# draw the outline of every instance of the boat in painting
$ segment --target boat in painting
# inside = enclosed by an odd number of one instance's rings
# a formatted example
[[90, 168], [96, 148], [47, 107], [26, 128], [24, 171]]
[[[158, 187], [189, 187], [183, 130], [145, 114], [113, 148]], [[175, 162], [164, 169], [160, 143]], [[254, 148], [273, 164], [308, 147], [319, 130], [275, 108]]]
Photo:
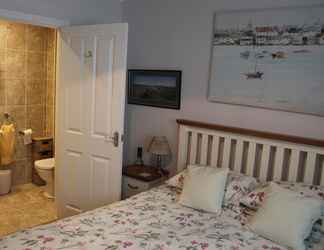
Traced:
[[250, 51], [246, 50], [248, 51], [241, 52], [240, 54], [241, 58], [246, 59], [248, 59], [250, 56]]
[[285, 59], [287, 57], [286, 53], [282, 51], [279, 51], [271, 54], [273, 59]]
[[246, 79], [262, 79], [262, 78], [264, 74], [264, 72], [262, 72], [257, 69], [258, 63], [258, 58], [256, 53], [255, 55], [255, 59], [254, 70], [255, 71], [251, 72], [244, 73], [242, 74], [246, 76]]

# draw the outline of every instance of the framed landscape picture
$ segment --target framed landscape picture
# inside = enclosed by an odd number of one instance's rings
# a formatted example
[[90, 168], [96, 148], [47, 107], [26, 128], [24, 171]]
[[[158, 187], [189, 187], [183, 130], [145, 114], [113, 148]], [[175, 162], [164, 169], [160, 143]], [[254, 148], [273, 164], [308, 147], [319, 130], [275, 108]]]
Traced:
[[128, 70], [128, 104], [134, 104], [173, 109], [180, 109], [181, 97], [181, 78], [182, 74], [181, 71], [171, 70], [135, 70], [131, 69], [133, 70]]
[[324, 116], [324, 4], [297, 7], [276, 8], [234, 11], [215, 12], [212, 44], [212, 51], [208, 97], [210, 101], [273, 109]]

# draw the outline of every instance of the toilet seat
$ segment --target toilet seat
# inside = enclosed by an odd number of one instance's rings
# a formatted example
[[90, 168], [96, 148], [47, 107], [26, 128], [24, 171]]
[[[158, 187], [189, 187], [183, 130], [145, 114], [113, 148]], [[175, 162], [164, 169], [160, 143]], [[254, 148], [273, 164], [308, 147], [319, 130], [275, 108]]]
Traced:
[[55, 163], [54, 158], [47, 158], [49, 159], [44, 159], [35, 161], [35, 167], [41, 170], [53, 170], [54, 168]]

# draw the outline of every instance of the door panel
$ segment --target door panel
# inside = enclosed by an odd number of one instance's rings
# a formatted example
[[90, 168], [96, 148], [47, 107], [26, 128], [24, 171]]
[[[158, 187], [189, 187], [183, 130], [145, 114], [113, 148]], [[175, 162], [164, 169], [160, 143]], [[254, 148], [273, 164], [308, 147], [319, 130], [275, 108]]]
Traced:
[[[87, 176], [86, 169], [81, 168], [82, 164], [82, 163], [85, 159], [84, 160], [84, 156], [81, 152], [77, 152], [68, 150], [67, 149], [65, 161], [69, 163], [69, 167], [67, 168], [66, 169], [66, 176], [70, 176], [69, 181], [64, 182], [66, 186], [65, 187], [66, 193], [68, 200], [68, 204], [73, 205], [80, 208], [83, 207], [81, 202], [87, 198], [88, 192], [84, 192], [84, 183], [86, 176]], [[74, 174], [76, 173], [80, 173], [80, 175], [78, 176]], [[79, 192], [82, 190], [83, 192]]]
[[93, 99], [94, 103], [93, 104], [94, 109], [93, 114], [94, 115], [92, 124], [93, 132], [92, 131], [93, 136], [104, 136], [113, 134], [111, 126], [112, 114], [110, 109], [107, 109], [105, 115], [102, 115], [102, 107], [111, 107], [113, 81], [112, 77], [113, 63], [113, 56], [114, 46], [113, 39], [108, 40], [100, 37], [96, 37], [95, 42], [96, 60], [97, 62], [95, 66], [95, 79], [93, 87], [94, 98]]
[[110, 170], [110, 159], [108, 159], [101, 157], [94, 156], [93, 155], [91, 164], [92, 164], [93, 177], [92, 179], [97, 181], [92, 183], [92, 188], [93, 206], [96, 207], [102, 206], [108, 203], [113, 201], [109, 193], [110, 191], [110, 181], [111, 177]]
[[68, 46], [70, 46], [73, 53], [70, 53], [65, 56], [66, 65], [70, 65], [69, 72], [62, 72], [66, 77], [65, 81], [70, 83], [66, 85], [65, 96], [66, 107], [68, 110], [66, 113], [66, 128], [73, 132], [81, 132], [83, 128], [82, 127], [82, 123], [81, 114], [79, 111], [80, 106], [82, 106], [82, 93], [83, 95], [82, 86], [78, 84], [83, 80], [81, 74], [83, 65], [83, 61], [80, 54], [83, 54], [84, 48], [84, 41], [77, 39], [68, 39]]
[[[113, 24], [111, 25], [102, 25], [71, 27], [63, 28], [59, 33], [58, 64], [57, 113], [56, 166], [56, 183], [57, 199], [60, 217], [66, 216], [91, 209], [119, 200], [121, 195], [122, 151], [123, 144], [120, 138], [123, 133], [126, 84], [127, 24]], [[116, 131], [119, 135], [118, 146], [114, 145], [111, 137]]]

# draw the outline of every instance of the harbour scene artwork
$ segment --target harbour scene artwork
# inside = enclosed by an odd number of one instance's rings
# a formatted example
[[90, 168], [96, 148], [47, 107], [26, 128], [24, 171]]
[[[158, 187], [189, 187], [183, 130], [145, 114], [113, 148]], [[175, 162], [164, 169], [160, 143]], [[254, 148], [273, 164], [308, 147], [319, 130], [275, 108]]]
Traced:
[[213, 35], [209, 90], [208, 97], [211, 101], [290, 111], [324, 116], [324, 5], [304, 7], [239, 11], [227, 11], [215, 13]]

